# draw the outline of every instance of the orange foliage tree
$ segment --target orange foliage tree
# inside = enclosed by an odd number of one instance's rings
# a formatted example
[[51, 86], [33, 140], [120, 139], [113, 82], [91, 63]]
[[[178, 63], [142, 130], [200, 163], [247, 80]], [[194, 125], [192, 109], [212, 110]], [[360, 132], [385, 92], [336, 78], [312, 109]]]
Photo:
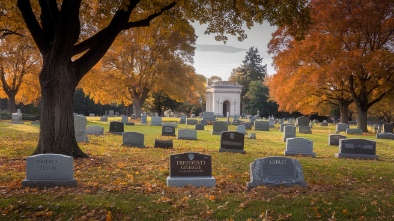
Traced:
[[[340, 96], [348, 102], [354, 101], [357, 108], [358, 127], [367, 132], [367, 110], [388, 95], [394, 92], [394, 80], [393, 76], [394, 66], [393, 42], [394, 38], [394, 2], [387, 0], [361, 0], [357, 1], [313, 0], [311, 4], [311, 15], [314, 23], [304, 41], [296, 42], [284, 32], [282, 37], [278, 38], [271, 49], [276, 55], [275, 62], [279, 73], [278, 77], [274, 76], [271, 80], [271, 89], [277, 93], [273, 92], [273, 96], [278, 99], [283, 99], [277, 103], [285, 104], [285, 97], [280, 97], [280, 93], [284, 94], [290, 90], [295, 92], [293, 98], [297, 95], [297, 99], [287, 99], [291, 102], [298, 99], [298, 103], [306, 100], [325, 99], [334, 92], [336, 97]], [[321, 89], [327, 90], [330, 92], [321, 94]], [[321, 82], [325, 82], [326, 86], [322, 87]], [[292, 98], [292, 94], [287, 94], [288, 98]]]
[[[190, 65], [193, 61], [195, 38], [194, 30], [187, 20], [181, 18], [179, 14], [172, 14], [164, 15], [152, 22], [150, 26], [134, 30], [126, 31], [119, 36], [102, 60], [101, 67], [96, 68], [82, 80], [80, 84], [83, 88], [96, 102], [107, 103], [115, 101], [122, 102], [127, 105], [132, 104], [133, 108], [133, 113], [139, 116], [142, 112], [142, 107], [150, 92], [159, 91], [164, 91], [173, 99], [184, 101], [188, 98], [188, 91], [194, 87], [194, 81], [190, 81], [195, 75], [193, 67]], [[101, 85], [99, 89], [97, 85]]]
[[16, 102], [29, 103], [37, 101], [39, 94], [39, 88], [38, 75], [41, 59], [37, 50], [32, 44], [29, 37], [24, 37], [19, 35], [10, 35], [0, 40], [0, 82], [1, 88], [0, 93], [0, 97], [7, 98], [8, 102], [9, 112], [12, 113], [16, 112]]

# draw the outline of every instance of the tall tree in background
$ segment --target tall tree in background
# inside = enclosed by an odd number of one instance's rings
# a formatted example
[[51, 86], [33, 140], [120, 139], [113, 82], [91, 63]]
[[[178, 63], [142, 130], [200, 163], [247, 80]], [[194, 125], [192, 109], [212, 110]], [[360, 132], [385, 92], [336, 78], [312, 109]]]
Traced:
[[238, 83], [238, 84], [243, 86], [241, 93], [241, 108], [242, 112], [246, 111], [244, 108], [250, 100], [245, 96], [249, 90], [249, 84], [254, 81], [259, 81], [262, 83], [267, 75], [267, 65], [261, 65], [263, 59], [260, 56], [257, 48], [252, 47], [247, 51], [244, 61], [243, 59], [243, 63], [240, 67], [233, 69], [233, 70], [230, 76], [229, 81]]
[[[10, 35], [0, 40], [0, 82], [1, 88], [0, 93], [0, 97], [8, 99], [8, 108], [10, 113], [16, 113], [16, 102], [21, 102], [27, 104], [37, 101], [39, 94], [39, 88], [38, 75], [41, 58], [40, 58], [39, 53], [32, 43], [29, 37], [18, 35]], [[21, 29], [19, 33], [22, 33]]]
[[260, 115], [260, 116], [267, 117], [268, 117], [272, 115], [276, 116], [278, 113], [278, 105], [274, 102], [270, 100], [269, 99], [269, 88], [266, 86], [260, 81], [252, 81], [249, 85], [249, 90], [246, 94], [246, 95], [248, 102], [246, 103], [244, 108], [246, 112], [256, 116], [258, 110]]
[[79, 147], [76, 141], [73, 123], [73, 92], [82, 78], [105, 54], [121, 31], [150, 25], [150, 21], [171, 9], [181, 12], [188, 19], [192, 21], [197, 20], [208, 25], [206, 33], [217, 33], [216, 40], [227, 41], [226, 34], [238, 35], [241, 40], [246, 38], [242, 25], [249, 27], [255, 22], [262, 23], [264, 19], [275, 25], [291, 25], [296, 36], [302, 35], [309, 23], [309, 11], [306, 7], [308, 0], [288, 0], [272, 2], [268, 1], [192, 1], [186, 0], [180, 1], [154, 0], [150, 1], [138, 0], [132, 1], [128, 0], [116, 1], [99, 0], [95, 1], [69, 0], [58, 1], [54, 0], [39, 0], [39, 9], [34, 11], [30, 0], [17, 0], [18, 7], [31, 34], [43, 57], [43, 65], [40, 74], [41, 98], [42, 103], [40, 132], [38, 145], [34, 153], [59, 153], [81, 158], [87, 156]]
[[[394, 35], [394, 2], [387, 0], [362, 0], [358, 1], [314, 0], [311, 4], [311, 14], [314, 21], [310, 31], [303, 41], [297, 42], [287, 34], [281, 38], [283, 42], [288, 43], [289, 47], [282, 47], [283, 45], [277, 43], [275, 63], [278, 69], [278, 76], [274, 76], [275, 85], [270, 83], [275, 99], [297, 98], [300, 105], [307, 104], [312, 107], [322, 100], [337, 99], [338, 103], [343, 102], [341, 112], [346, 110], [350, 103], [354, 101], [357, 108], [358, 127], [367, 132], [367, 113], [369, 108], [394, 92], [394, 55], [393, 51]], [[341, 113], [341, 121], [347, 121], [347, 115]]]
[[[187, 20], [181, 18], [180, 12], [164, 15], [159, 18], [154, 20], [149, 27], [145, 27], [134, 30], [125, 31], [117, 37], [117, 39], [103, 58], [101, 68], [90, 72], [81, 82], [82, 86], [87, 93], [97, 101], [104, 103], [108, 103], [108, 99], [113, 99], [109, 102], [116, 101], [121, 101], [127, 104], [132, 104], [133, 108], [133, 112], [136, 116], [140, 116], [142, 112], [142, 107], [150, 91], [155, 90], [162, 90], [165, 86], [168, 94], [174, 96], [186, 94], [184, 93], [173, 92], [175, 88], [185, 91], [189, 88], [190, 84], [185, 84], [189, 74], [193, 72], [187, 64], [191, 64], [193, 61], [195, 38], [194, 30]], [[184, 79], [178, 83], [177, 79]], [[111, 90], [111, 93], [104, 93]], [[98, 85], [102, 85], [98, 90]]]

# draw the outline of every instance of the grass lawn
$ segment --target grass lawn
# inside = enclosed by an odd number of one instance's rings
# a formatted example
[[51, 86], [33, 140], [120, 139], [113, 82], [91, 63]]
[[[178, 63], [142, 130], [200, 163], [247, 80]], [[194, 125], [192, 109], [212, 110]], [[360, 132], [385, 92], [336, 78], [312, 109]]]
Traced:
[[[212, 125], [206, 126], [204, 131], [198, 131], [198, 140], [178, 140], [174, 137], [161, 137], [161, 126], [140, 125], [137, 121], [136, 126], [125, 126], [125, 131], [133, 131], [145, 134], [145, 148], [133, 148], [121, 146], [122, 142], [121, 135], [108, 134], [109, 122], [99, 122], [99, 117], [87, 117], [89, 125], [104, 126], [106, 133], [102, 136], [89, 136], [90, 142], [80, 144], [81, 149], [88, 154], [89, 158], [74, 160], [74, 175], [78, 182], [78, 188], [65, 188], [61, 187], [45, 189], [22, 188], [22, 181], [25, 177], [25, 160], [34, 150], [38, 140], [39, 125], [23, 124], [11, 124], [5, 121], [0, 121], [0, 220], [237, 220], [394, 220], [394, 140], [376, 139], [375, 134], [367, 133], [360, 135], [345, 135], [349, 138], [362, 138], [376, 141], [379, 160], [338, 159], [334, 156], [338, 151], [338, 146], [328, 146], [328, 135], [335, 132], [335, 126], [321, 127], [315, 125], [311, 134], [296, 135], [313, 140], [316, 158], [296, 156], [301, 163], [307, 187], [259, 187], [248, 190], [245, 183], [250, 181], [249, 166], [255, 159], [271, 156], [283, 156], [285, 145], [278, 125], [268, 131], [254, 131], [258, 138], [254, 140], [245, 139], [245, 154], [227, 153], [219, 153], [220, 135], [211, 135]], [[169, 155], [191, 151], [211, 155], [213, 174], [217, 183], [214, 188], [181, 187], [166, 187], [166, 179], [169, 174]], [[153, 148], [154, 139], [173, 139], [174, 149], [165, 149]], [[178, 125], [177, 130], [186, 128], [186, 125]], [[163, 118], [163, 122], [175, 120], [170, 118]], [[228, 130], [235, 130], [235, 126], [230, 125]], [[109, 120], [121, 121], [120, 117]]]

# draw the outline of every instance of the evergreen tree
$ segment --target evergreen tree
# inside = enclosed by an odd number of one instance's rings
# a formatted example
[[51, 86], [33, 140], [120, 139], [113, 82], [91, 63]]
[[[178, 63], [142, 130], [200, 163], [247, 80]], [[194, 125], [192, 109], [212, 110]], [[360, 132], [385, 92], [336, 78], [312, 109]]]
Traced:
[[249, 90], [249, 86], [252, 81], [256, 81], [263, 82], [267, 74], [267, 65], [261, 65], [263, 59], [260, 56], [257, 48], [251, 46], [247, 52], [243, 63], [240, 67], [233, 69], [229, 81], [238, 83], [238, 84], [243, 86], [241, 94], [241, 108], [243, 112], [247, 111], [245, 108], [248, 102], [248, 98], [246, 96]]

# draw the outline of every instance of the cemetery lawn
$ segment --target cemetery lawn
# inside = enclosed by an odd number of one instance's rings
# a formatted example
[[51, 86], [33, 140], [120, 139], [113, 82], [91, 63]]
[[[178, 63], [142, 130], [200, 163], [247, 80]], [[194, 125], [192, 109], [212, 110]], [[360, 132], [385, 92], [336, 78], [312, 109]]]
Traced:
[[[302, 166], [307, 187], [259, 187], [248, 190], [245, 183], [250, 181], [249, 166], [255, 159], [271, 156], [283, 156], [285, 145], [278, 125], [268, 131], [253, 131], [258, 136], [256, 140], [245, 139], [245, 154], [218, 152], [220, 136], [211, 134], [212, 125], [206, 126], [204, 131], [198, 131], [198, 140], [178, 140], [174, 137], [161, 137], [161, 126], [139, 125], [138, 121], [135, 126], [125, 126], [125, 132], [133, 131], [145, 134], [145, 148], [133, 148], [121, 146], [122, 136], [108, 134], [109, 122], [99, 122], [99, 117], [87, 117], [89, 125], [104, 126], [105, 134], [101, 136], [89, 136], [90, 142], [80, 144], [81, 149], [88, 154], [89, 158], [74, 160], [74, 175], [78, 183], [78, 188], [68, 188], [60, 187], [45, 189], [22, 188], [22, 182], [26, 174], [26, 159], [34, 150], [37, 144], [39, 125], [31, 125], [29, 121], [19, 125], [0, 121], [0, 220], [235, 220], [394, 220], [394, 140], [378, 139], [371, 132], [360, 135], [345, 135], [349, 138], [362, 138], [376, 141], [378, 160], [337, 159], [334, 155], [338, 152], [338, 146], [328, 146], [328, 135], [335, 132], [335, 126], [331, 125], [327, 127], [314, 126], [311, 134], [300, 135], [296, 136], [314, 140], [313, 151], [317, 154], [316, 158], [296, 156]], [[212, 188], [183, 187], [179, 188], [166, 186], [166, 179], [169, 174], [169, 155], [185, 152], [196, 152], [211, 155], [213, 175], [216, 179], [216, 186]], [[153, 148], [154, 139], [173, 139], [174, 149], [165, 149]], [[194, 126], [178, 125], [177, 129], [194, 128]], [[163, 118], [163, 122], [175, 120], [170, 118]], [[230, 125], [228, 130], [235, 130], [235, 126]], [[120, 118], [111, 119], [120, 121]]]

